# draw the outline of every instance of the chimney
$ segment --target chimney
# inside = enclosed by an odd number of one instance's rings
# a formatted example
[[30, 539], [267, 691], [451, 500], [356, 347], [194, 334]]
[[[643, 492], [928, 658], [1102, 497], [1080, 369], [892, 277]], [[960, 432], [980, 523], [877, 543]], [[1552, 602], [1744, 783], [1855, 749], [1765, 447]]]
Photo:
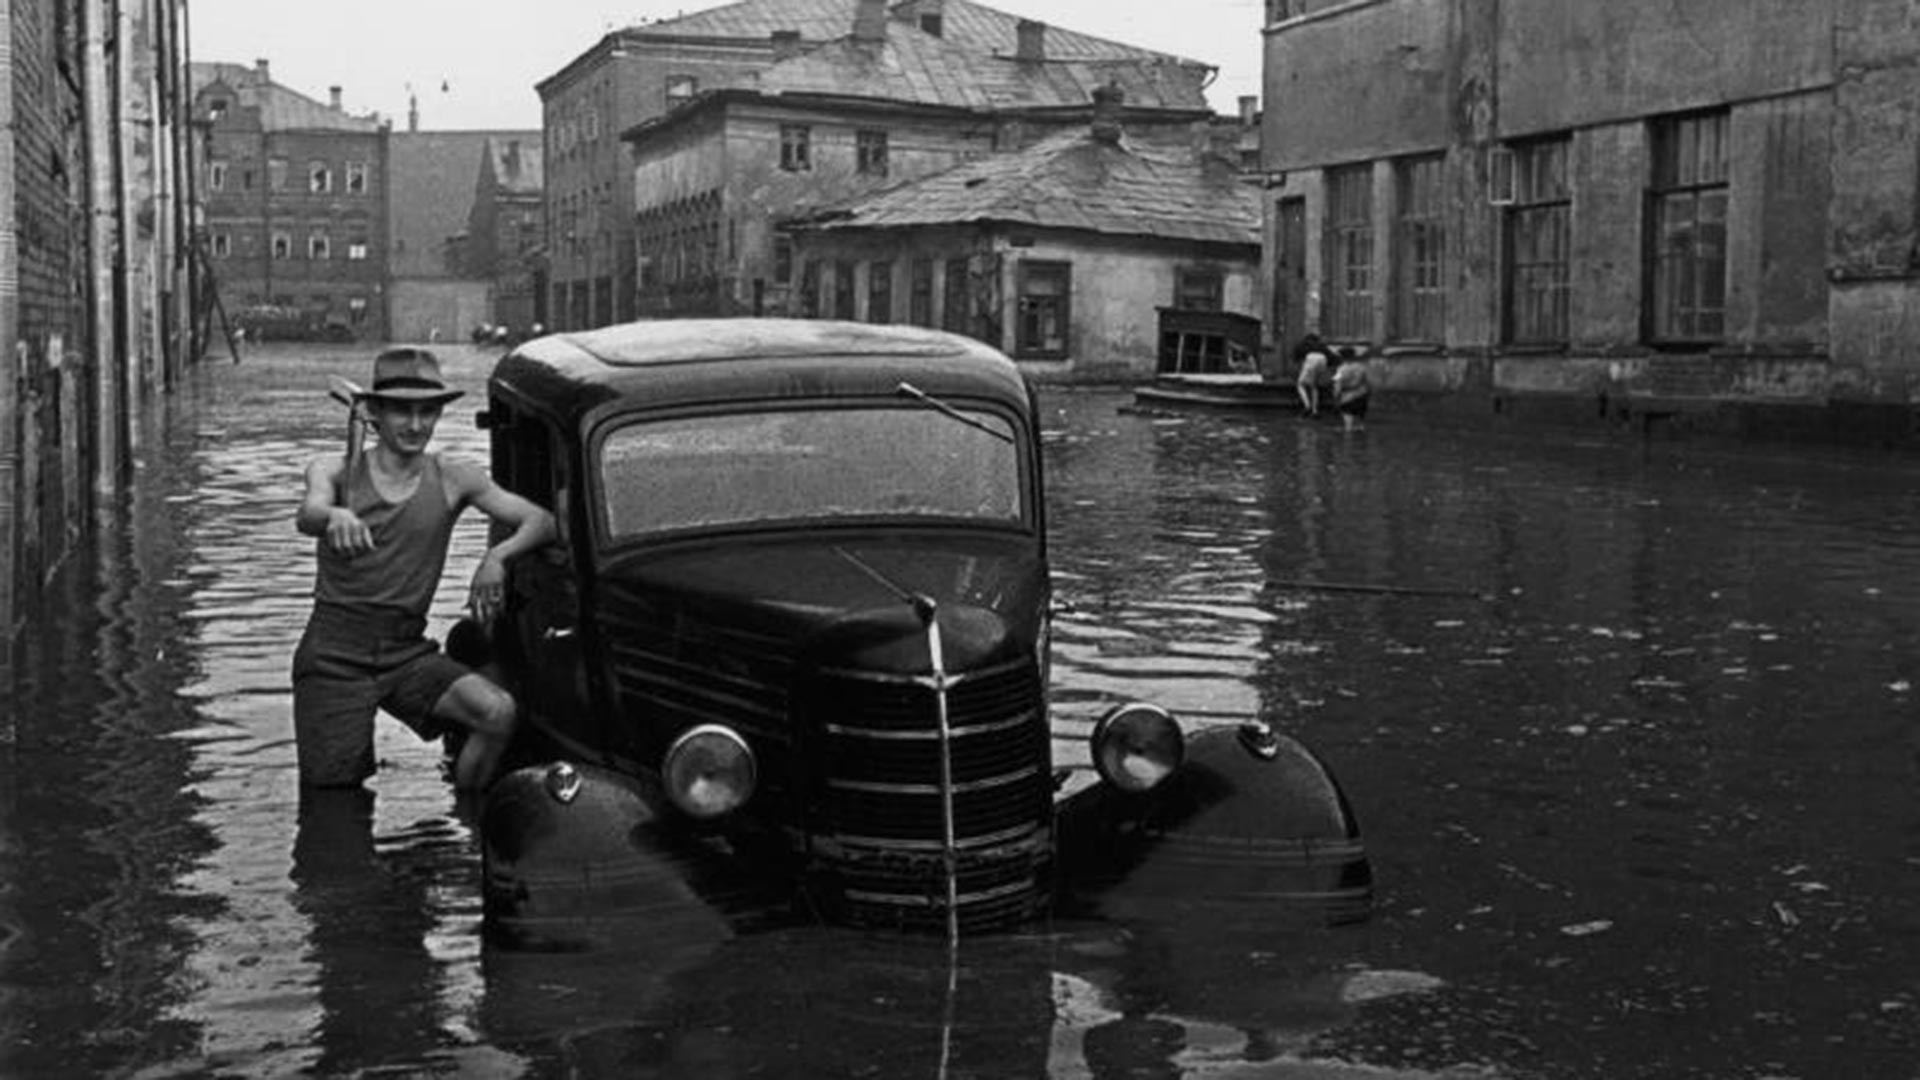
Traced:
[[338, 85], [329, 87], [330, 103], [331, 108], [335, 111], [342, 111], [342, 87]]
[[852, 36], [856, 42], [864, 44], [878, 44], [884, 42], [886, 37], [887, 9], [887, 0], [857, 0], [852, 30]]
[[1093, 90], [1093, 115], [1091, 127], [1091, 136], [1095, 141], [1116, 146], [1120, 141], [1122, 133], [1121, 115], [1124, 102], [1124, 92], [1116, 82], [1110, 82]]
[[1023, 61], [1040, 61], [1045, 59], [1045, 41], [1046, 23], [1035, 20], [1021, 19], [1016, 24], [1017, 43], [1016, 48], [1016, 58]]
[[508, 141], [504, 158], [505, 172], [511, 177], [517, 177], [521, 170], [522, 165], [520, 143], [518, 139], [513, 139]]
[[1253, 126], [1258, 119], [1258, 97], [1253, 95], [1243, 95], [1238, 98], [1238, 112], [1240, 123], [1244, 126]]
[[255, 71], [261, 81], [270, 81], [271, 77], [270, 72], [270, 61], [266, 58], [257, 58], [255, 64]]
[[799, 30], [772, 30], [770, 37], [775, 62], [783, 61], [799, 55], [801, 51], [801, 35]]
[[417, 98], [417, 94], [409, 94], [408, 130], [416, 133], [419, 129], [419, 122], [420, 116]]
[[924, 32], [937, 37], [943, 36], [944, 24], [944, 0], [907, 0], [899, 7], [904, 19]]

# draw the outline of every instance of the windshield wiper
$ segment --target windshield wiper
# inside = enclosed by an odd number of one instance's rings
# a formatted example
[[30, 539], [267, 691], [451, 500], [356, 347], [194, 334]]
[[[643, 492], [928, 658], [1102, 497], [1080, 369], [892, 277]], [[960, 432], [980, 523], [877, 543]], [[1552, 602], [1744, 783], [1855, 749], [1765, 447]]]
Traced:
[[935, 409], [960, 422], [975, 428], [1010, 444], [1014, 442], [1014, 438], [1010, 433], [1004, 432], [976, 418], [969, 416], [955, 408], [927, 394], [910, 383], [903, 381], [897, 385], [896, 394], [912, 398]]

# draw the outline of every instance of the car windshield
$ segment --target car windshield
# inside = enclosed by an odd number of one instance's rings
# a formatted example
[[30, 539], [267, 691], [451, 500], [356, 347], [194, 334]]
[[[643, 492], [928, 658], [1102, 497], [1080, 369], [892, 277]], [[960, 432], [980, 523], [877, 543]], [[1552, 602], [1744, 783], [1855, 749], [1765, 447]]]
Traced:
[[1016, 523], [1023, 518], [1020, 466], [1012, 425], [1004, 416], [969, 409], [952, 414], [925, 406], [817, 408], [669, 418], [632, 423], [610, 432], [600, 447], [600, 476], [608, 533], [615, 541], [661, 532], [779, 522], [858, 517], [933, 517]]

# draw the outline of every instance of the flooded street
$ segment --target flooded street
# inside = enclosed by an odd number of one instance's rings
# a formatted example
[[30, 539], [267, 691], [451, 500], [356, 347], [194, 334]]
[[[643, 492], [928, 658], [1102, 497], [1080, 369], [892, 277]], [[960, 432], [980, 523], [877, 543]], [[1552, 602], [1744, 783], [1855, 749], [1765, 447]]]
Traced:
[[[1076, 916], [960, 945], [785, 924], [745, 931], [690, 903], [620, 956], [533, 956], [482, 946], [478, 854], [432, 746], [383, 720], [369, 792], [299, 799], [286, 665], [307, 613], [313, 553], [292, 526], [305, 461], [340, 441], [345, 416], [324, 397], [327, 373], [364, 378], [367, 352], [276, 352], [205, 366], [174, 400], [165, 442], [146, 447], [137, 498], [31, 649], [24, 689], [0, 710], [0, 1077], [343, 1075], [769, 1077], [1486, 1077], [1920, 1079], [1920, 458], [1799, 447], [1674, 444], [1456, 431], [1398, 418], [1386, 400], [1362, 435], [1280, 414], [1136, 413], [1123, 392], [1044, 391], [1056, 616], [1053, 666], [1059, 758], [1085, 759], [1076, 740], [1106, 703], [1139, 696], [1201, 724], [1261, 716], [1314, 749], [1346, 786], [1374, 864], [1376, 909], [1365, 923], [1330, 928], [1202, 918], [1172, 926]], [[438, 448], [483, 459], [486, 442], [470, 421], [492, 353], [451, 346], [441, 354], [468, 397], [448, 409]], [[484, 532], [468, 515], [436, 609], [436, 634], [455, 619]]]

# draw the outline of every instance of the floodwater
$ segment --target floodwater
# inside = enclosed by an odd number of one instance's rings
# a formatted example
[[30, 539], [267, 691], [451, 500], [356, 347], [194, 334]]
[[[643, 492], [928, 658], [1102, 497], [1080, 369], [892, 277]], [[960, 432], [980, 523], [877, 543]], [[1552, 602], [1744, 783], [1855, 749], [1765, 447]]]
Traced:
[[[277, 352], [206, 366], [162, 408], [172, 422], [144, 448], [136, 494], [101, 550], [81, 559], [0, 718], [0, 1076], [1287, 1077], [1920, 1078], [1920, 459], [1867, 453], [1464, 432], [1397, 418], [1387, 401], [1362, 435], [1281, 415], [1138, 414], [1120, 392], [1044, 393], [1057, 593], [1054, 674], [1063, 757], [1103, 703], [1141, 696], [1204, 724], [1259, 714], [1314, 749], [1346, 786], [1374, 862], [1376, 903], [1367, 921], [1334, 927], [1242, 917], [1170, 925], [1095, 918], [945, 945], [801, 925], [740, 929], [690, 905], [617, 956], [534, 957], [482, 944], [476, 843], [444, 782], [439, 752], [385, 721], [367, 794], [298, 799], [285, 668], [305, 613], [311, 550], [290, 525], [304, 461], [339, 441], [342, 416], [323, 396], [327, 372], [363, 377], [364, 354]], [[477, 521], [461, 533], [435, 622], [452, 622], [482, 536]], [[473, 394], [448, 411], [441, 449], [480, 455]], [[450, 374], [477, 391], [490, 355], [449, 347]]]

